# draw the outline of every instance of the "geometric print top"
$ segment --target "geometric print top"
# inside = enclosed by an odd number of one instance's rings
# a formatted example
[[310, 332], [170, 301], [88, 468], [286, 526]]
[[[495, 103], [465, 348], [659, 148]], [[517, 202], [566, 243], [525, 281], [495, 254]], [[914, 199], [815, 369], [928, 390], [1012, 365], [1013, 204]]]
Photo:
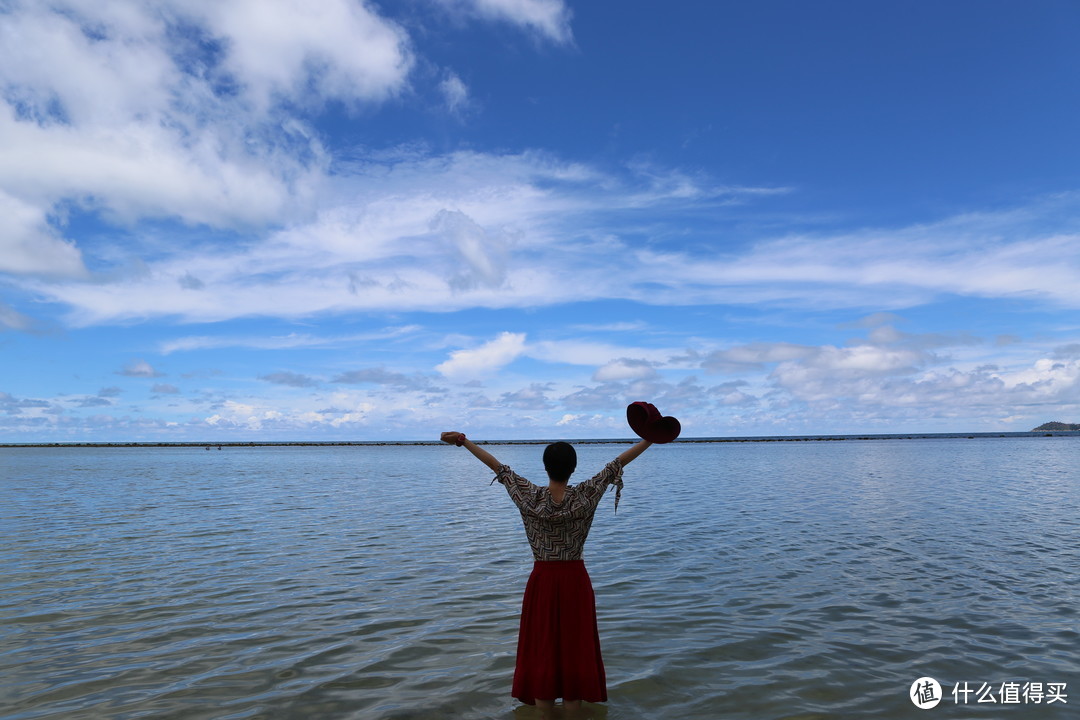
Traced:
[[602, 471], [590, 479], [575, 486], [567, 486], [561, 503], [555, 503], [547, 487], [540, 487], [518, 475], [508, 465], [501, 465], [492, 483], [498, 481], [505, 486], [511, 498], [519, 509], [535, 561], [564, 560], [580, 560], [596, 509], [604, 493], [611, 484], [616, 486], [616, 512], [622, 489], [622, 464], [616, 459], [607, 464]]

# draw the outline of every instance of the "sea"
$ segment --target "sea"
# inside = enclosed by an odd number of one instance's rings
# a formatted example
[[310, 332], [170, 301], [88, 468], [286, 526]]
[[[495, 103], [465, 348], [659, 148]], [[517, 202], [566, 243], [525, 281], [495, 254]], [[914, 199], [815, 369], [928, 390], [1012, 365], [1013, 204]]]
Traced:
[[[367, 445], [0, 447], [0, 719], [62, 719], [523, 719], [543, 716], [510, 697], [521, 597], [533, 562], [517, 511], [486, 468], [462, 448], [433, 444]], [[677, 443], [653, 447], [627, 467], [617, 515], [611, 490], [598, 509], [584, 556], [595, 590], [609, 702], [585, 705], [578, 718], [638, 719], [1073, 718], [1080, 703], [1080, 441], [1076, 434], [1004, 436], [881, 437]], [[491, 453], [534, 482], [545, 479], [538, 444], [492, 444]], [[589, 477], [630, 443], [580, 443], [578, 480]]]

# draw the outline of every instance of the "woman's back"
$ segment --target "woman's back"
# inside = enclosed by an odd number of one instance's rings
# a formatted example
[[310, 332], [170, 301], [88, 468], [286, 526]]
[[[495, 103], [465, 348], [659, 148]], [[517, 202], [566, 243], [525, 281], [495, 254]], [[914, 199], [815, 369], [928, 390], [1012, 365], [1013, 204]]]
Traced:
[[530, 546], [536, 561], [563, 560], [578, 560], [582, 558], [583, 551], [596, 509], [604, 493], [611, 484], [617, 487], [616, 509], [622, 486], [622, 463], [616, 459], [609, 463], [601, 472], [579, 485], [566, 487], [560, 502], [556, 502], [549, 489], [535, 485], [516, 473], [508, 466], [501, 466], [494, 480], [503, 484], [520, 512]]

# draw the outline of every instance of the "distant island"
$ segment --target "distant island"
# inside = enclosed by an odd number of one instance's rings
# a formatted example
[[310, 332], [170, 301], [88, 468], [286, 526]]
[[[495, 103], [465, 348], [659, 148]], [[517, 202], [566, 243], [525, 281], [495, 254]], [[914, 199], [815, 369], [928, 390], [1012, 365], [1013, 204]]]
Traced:
[[1080, 431], [1080, 424], [1073, 423], [1049, 422], [1033, 429], [1032, 432], [1053, 431]]

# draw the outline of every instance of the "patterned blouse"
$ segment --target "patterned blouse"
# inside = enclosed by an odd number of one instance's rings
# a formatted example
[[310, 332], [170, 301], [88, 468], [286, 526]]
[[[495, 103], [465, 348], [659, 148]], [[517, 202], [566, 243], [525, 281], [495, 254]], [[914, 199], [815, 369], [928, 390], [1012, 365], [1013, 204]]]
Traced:
[[546, 487], [541, 487], [516, 474], [508, 465], [501, 465], [492, 483], [497, 481], [504, 485], [521, 513], [527, 537], [532, 548], [534, 559], [538, 561], [561, 560], [579, 560], [598, 505], [609, 485], [616, 486], [615, 510], [621, 496], [623, 466], [617, 458], [607, 464], [602, 471], [590, 479], [575, 486], [567, 486], [561, 503], [555, 503]]

